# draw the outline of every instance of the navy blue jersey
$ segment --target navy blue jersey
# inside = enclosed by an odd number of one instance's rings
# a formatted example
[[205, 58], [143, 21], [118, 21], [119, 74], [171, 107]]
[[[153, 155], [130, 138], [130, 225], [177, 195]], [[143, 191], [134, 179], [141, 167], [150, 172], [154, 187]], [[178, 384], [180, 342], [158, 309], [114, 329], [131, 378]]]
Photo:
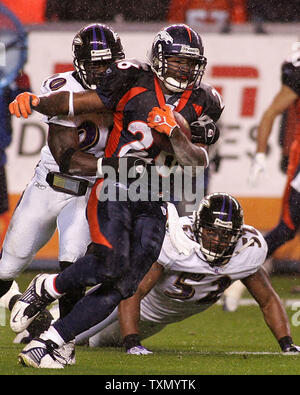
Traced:
[[180, 112], [189, 123], [196, 121], [201, 114], [207, 114], [216, 122], [220, 116], [222, 111], [222, 106], [218, 95], [210, 86], [203, 84], [197, 89], [193, 90], [187, 90], [182, 93], [175, 93], [165, 98], [163, 94], [158, 80], [156, 76], [148, 65], [142, 64], [134, 60], [123, 60], [111, 66], [107, 71], [105, 77], [98, 87], [97, 92], [106, 107], [114, 112], [114, 126], [107, 144], [106, 151], [106, 156], [117, 156], [122, 157], [133, 153], [137, 155], [139, 151], [143, 151], [143, 157], [154, 159], [159, 155], [160, 149], [155, 143], [150, 129], [147, 125], [147, 121], [148, 113], [156, 106], [161, 106], [166, 103], [171, 105], [178, 112]]

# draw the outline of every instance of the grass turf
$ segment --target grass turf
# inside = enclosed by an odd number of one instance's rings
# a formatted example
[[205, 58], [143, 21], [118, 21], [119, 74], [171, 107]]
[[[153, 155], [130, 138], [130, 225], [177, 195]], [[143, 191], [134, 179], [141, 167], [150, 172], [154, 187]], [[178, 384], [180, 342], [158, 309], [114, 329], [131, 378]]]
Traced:
[[[12, 343], [14, 336], [8, 325], [9, 314], [6, 314], [5, 326], [0, 326], [0, 375], [102, 375], [104, 380], [107, 375], [119, 376], [138, 375], [189, 375], [300, 375], [300, 356], [292, 356], [282, 355], [277, 342], [264, 322], [260, 309], [256, 306], [242, 306], [234, 313], [225, 313], [220, 305], [216, 305], [206, 311], [179, 323], [170, 325], [157, 335], [145, 340], [143, 344], [155, 353], [151, 355], [143, 356], [126, 355], [121, 348], [90, 349], [84, 346], [77, 347], [76, 354], [77, 362], [75, 366], [69, 366], [61, 370], [36, 369], [21, 367], [17, 362], [17, 356], [24, 346]], [[290, 276], [273, 276], [272, 280], [274, 287], [282, 298], [298, 298], [290, 292], [291, 287], [298, 284], [298, 279]], [[300, 333], [297, 327], [299, 321], [292, 318], [297, 312], [288, 306], [287, 311], [290, 319], [293, 338], [295, 343], [300, 345]], [[21, 289], [23, 290], [35, 273], [24, 273], [20, 279]]]

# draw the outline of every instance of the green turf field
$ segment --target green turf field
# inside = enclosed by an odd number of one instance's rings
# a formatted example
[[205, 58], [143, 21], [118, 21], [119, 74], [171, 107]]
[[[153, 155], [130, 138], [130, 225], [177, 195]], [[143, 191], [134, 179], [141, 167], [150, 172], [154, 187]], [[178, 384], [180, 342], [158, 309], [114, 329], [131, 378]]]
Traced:
[[[61, 370], [39, 370], [20, 366], [17, 362], [17, 355], [24, 346], [11, 343], [15, 335], [9, 330], [7, 313], [4, 327], [0, 325], [0, 375], [43, 375], [47, 374], [64, 375], [300, 375], [300, 356], [289, 356], [280, 354], [279, 346], [264, 322], [262, 315], [258, 307], [254, 305], [242, 306], [234, 313], [225, 313], [220, 305], [216, 305], [205, 312], [179, 323], [171, 325], [158, 334], [144, 341], [145, 346], [154, 351], [154, 355], [142, 356], [126, 355], [122, 349], [89, 349], [84, 346], [77, 347], [77, 364]], [[297, 310], [292, 310], [293, 304], [290, 304], [290, 299], [300, 299], [300, 295], [290, 293], [291, 287], [298, 284], [300, 279], [289, 276], [277, 276], [272, 278], [273, 285], [284, 301], [289, 301], [287, 309], [291, 324], [292, 332], [295, 344], [300, 344], [300, 329], [298, 325], [299, 318], [297, 312], [300, 308], [300, 302]], [[35, 273], [28, 273], [20, 278], [22, 290]], [[250, 298], [246, 293], [245, 298]]]

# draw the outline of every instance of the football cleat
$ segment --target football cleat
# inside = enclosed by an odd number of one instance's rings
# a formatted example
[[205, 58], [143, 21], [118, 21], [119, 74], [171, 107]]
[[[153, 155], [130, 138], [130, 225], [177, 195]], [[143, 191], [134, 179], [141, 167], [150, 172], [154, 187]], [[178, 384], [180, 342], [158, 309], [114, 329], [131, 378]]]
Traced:
[[31, 323], [25, 330], [19, 333], [18, 333], [13, 342], [14, 344], [18, 343], [27, 344], [33, 339], [38, 337], [45, 331], [50, 327], [52, 320], [53, 322], [53, 317], [51, 313], [46, 309], [42, 311], [41, 311]]
[[57, 349], [57, 344], [49, 340], [46, 341], [40, 338], [32, 340], [23, 350], [18, 357], [19, 363], [24, 366], [28, 366], [36, 368], [62, 369], [66, 364], [66, 360], [61, 355]]
[[60, 347], [57, 351], [65, 361], [66, 364], [69, 365], [74, 365], [76, 364], [75, 349], [75, 342], [74, 340], [67, 343]]
[[135, 346], [131, 348], [126, 351], [127, 354], [136, 355], [143, 355], [152, 354], [153, 352], [140, 345], [139, 346]]
[[44, 282], [48, 275], [49, 274], [41, 274], [34, 277], [29, 286], [20, 298], [15, 304], [11, 312], [10, 325], [12, 330], [17, 333], [24, 331], [41, 311], [42, 311], [46, 308], [48, 304], [52, 303], [55, 299], [49, 295], [47, 291], [44, 288]]

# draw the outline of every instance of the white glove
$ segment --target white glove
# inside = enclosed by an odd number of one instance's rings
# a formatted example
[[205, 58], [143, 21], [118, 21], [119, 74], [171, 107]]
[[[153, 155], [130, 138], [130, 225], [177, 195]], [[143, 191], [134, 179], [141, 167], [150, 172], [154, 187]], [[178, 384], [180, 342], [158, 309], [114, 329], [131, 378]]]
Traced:
[[258, 182], [258, 180], [264, 172], [266, 176], [266, 154], [261, 152], [255, 154], [250, 170], [250, 172], [248, 178], [248, 182], [251, 187], [253, 187], [257, 186]]
[[177, 210], [174, 204], [168, 202], [168, 222], [170, 238], [172, 244], [175, 249], [181, 254], [188, 256], [192, 253], [192, 251], [200, 248], [199, 244], [188, 238], [184, 232], [181, 225]]
[[126, 352], [127, 354], [136, 355], [143, 355], [152, 354], [152, 351], [151, 351], [140, 345], [141, 346], [136, 346], [131, 348]]

